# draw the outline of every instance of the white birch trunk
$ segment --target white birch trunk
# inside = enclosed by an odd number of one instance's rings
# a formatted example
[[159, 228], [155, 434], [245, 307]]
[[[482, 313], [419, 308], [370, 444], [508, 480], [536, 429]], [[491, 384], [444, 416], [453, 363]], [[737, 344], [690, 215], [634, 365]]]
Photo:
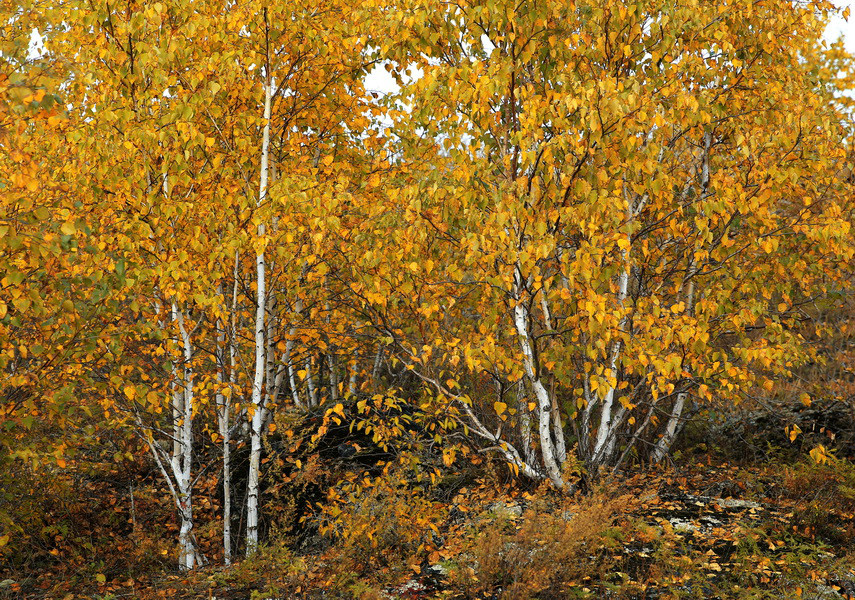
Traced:
[[[215, 394], [215, 400], [218, 422], [218, 430], [223, 439], [223, 510], [224, 514], [223, 531], [224, 562], [227, 567], [231, 562], [230, 541], [230, 522], [227, 518], [230, 514], [230, 473], [229, 422], [229, 398], [223, 392], [223, 386], [226, 379], [225, 374], [225, 352], [226, 334], [223, 326], [222, 319], [218, 318], [216, 322], [216, 340], [215, 353], [217, 390]], [[218, 295], [223, 298], [223, 287], [221, 282], [218, 286]]]
[[[552, 400], [552, 415], [551, 415], [553, 434], [553, 439], [555, 447], [555, 456], [556, 460], [559, 464], [563, 464], [566, 460], [566, 447], [562, 421], [560, 411], [555, 393], [554, 379], [553, 377], [550, 393]], [[544, 318], [544, 322], [547, 330], [553, 330], [551, 314], [546, 296], [546, 289], [540, 289], [540, 303]]]
[[[608, 448], [613, 445], [616, 434], [615, 425], [618, 421], [614, 419], [612, 414], [615, 407], [615, 395], [617, 390], [615, 385], [610, 385], [603, 399], [600, 419], [595, 446], [592, 454], [591, 463], [596, 468], [609, 458], [607, 452]], [[614, 343], [607, 373], [610, 382], [617, 379], [622, 344], [619, 340]], [[620, 277], [619, 301], [622, 307], [627, 292], [628, 284], [628, 272], [624, 271]], [[625, 324], [625, 318], [620, 321], [621, 330]]]
[[300, 397], [296, 381], [295, 370], [292, 357], [294, 345], [292, 339], [295, 334], [295, 328], [292, 327], [287, 340], [286, 341], [286, 357], [287, 369], [292, 398], [295, 406], [302, 409], [305, 405]]
[[567, 456], [565, 439], [563, 425], [559, 408], [553, 385], [551, 393], [552, 399], [552, 413], [551, 417], [552, 421], [553, 438], [555, 453], [555, 457], [558, 464], [563, 464], [566, 460]]
[[664, 433], [657, 442], [650, 455], [650, 461], [655, 464], [663, 460], [667, 454], [679, 430], [678, 428], [688, 395], [685, 391], [678, 394], [678, 395], [669, 417]]
[[[167, 484], [176, 506], [181, 520], [181, 528], [179, 534], [179, 569], [185, 571], [193, 568], [197, 564], [204, 564], [204, 558], [199, 552], [192, 531], [192, 505], [190, 505], [189, 520], [187, 513], [188, 506], [176, 485], [179, 475], [173, 470], [167, 470], [166, 465], [170, 463], [166, 450], [156, 442], [147, 434], [142, 434], [162, 475]], [[137, 425], [141, 431], [149, 430], [137, 415]]]
[[525, 394], [525, 386], [522, 379], [516, 384], [518, 385], [517, 396], [517, 412], [519, 416], [519, 430], [523, 454], [525, 462], [529, 464], [534, 464], [536, 459], [533, 446], [532, 431], [531, 414], [528, 408], [528, 403]]
[[353, 365], [351, 374], [348, 380], [348, 396], [351, 396], [355, 394], [357, 390], [357, 374], [356, 365]]
[[[234, 392], [236, 381], [236, 351], [235, 346], [238, 280], [239, 255], [236, 251], [233, 272], [233, 284], [229, 319], [228, 332], [219, 318], [217, 322], [217, 341], [216, 350], [218, 391], [216, 397], [219, 433], [222, 437], [223, 463], [223, 538], [224, 562], [226, 566], [231, 565], [231, 474], [230, 453], [231, 431], [231, 396]], [[226, 359], [224, 350], [228, 343], [229, 365], [229, 394], [224, 394], [221, 389], [225, 381]], [[225, 304], [225, 297], [221, 283], [218, 292]]]
[[[264, 246], [265, 224], [261, 221], [258, 226], [258, 241], [259, 245], [256, 256], [257, 294], [255, 326], [255, 368], [251, 399], [254, 410], [250, 435], [251, 441], [250, 460], [247, 489], [247, 538], [246, 547], [247, 555], [252, 555], [258, 548], [258, 504], [262, 426], [265, 419], [263, 386], [266, 367], [265, 350], [266, 275]], [[256, 208], [260, 208], [267, 195], [269, 145], [273, 85], [268, 72], [265, 83], [264, 123], [262, 145], [259, 194]]]
[[[229, 384], [232, 395], [237, 388], [237, 349], [236, 344], [237, 324], [238, 284], [239, 254], [236, 250], [233, 274], [232, 302], [230, 317], [229, 352]], [[231, 426], [229, 425], [224, 436], [224, 473], [226, 477], [224, 481], [224, 545], [227, 551], [227, 566], [231, 561], [231, 489], [230, 466], [230, 450]], [[227, 406], [231, 407], [231, 396]]]
[[372, 384], [376, 385], [376, 382], [379, 377], [380, 370], [383, 353], [383, 347], [378, 347], [375, 358], [371, 374]]
[[[194, 351], [191, 341], [191, 333], [186, 329], [183, 312], [173, 300], [171, 306], [171, 321], [178, 325], [180, 337], [177, 341], [183, 348], [183, 372], [179, 378], [177, 365], [172, 367], [171, 400], [172, 425], [171, 430], [171, 444], [160, 445], [153, 439], [151, 427], [145, 425], [141, 417], [136, 413], [137, 427], [143, 436], [168, 486], [178, 511], [180, 521], [179, 540], [179, 568], [184, 571], [193, 569], [197, 564], [203, 564], [204, 558], [198, 549], [193, 531], [192, 474], [193, 437], [192, 433], [193, 413], [193, 381], [192, 362]], [[163, 172], [161, 188], [164, 198], [168, 201], [170, 192], [168, 175]], [[166, 329], [166, 319], [157, 319], [161, 329]], [[159, 298], [156, 302], [157, 311], [160, 315], [161, 304]]]
[[[174, 365], [172, 369], [173, 380], [170, 385], [172, 390], [172, 439], [173, 445], [172, 454], [173, 460], [177, 460], [181, 453], [182, 446], [181, 423], [183, 412], [183, 391], [179, 383], [180, 379], [177, 372], [177, 369]], [[175, 307], [173, 303], [173, 317], [175, 314]]]
[[309, 402], [310, 407], [316, 407], [319, 405], [318, 396], [318, 390], [317, 390], [312, 372], [311, 356], [307, 356], [305, 360], [304, 367], [306, 375], [306, 379]]
[[555, 487], [560, 489], [564, 487], [564, 483], [561, 473], [561, 467], [556, 459], [557, 452], [552, 437], [551, 419], [552, 411], [552, 401], [549, 393], [539, 375], [529, 333], [528, 312], [522, 300], [522, 286], [520, 270], [518, 265], [515, 275], [514, 298], [515, 303], [513, 317], [516, 330], [523, 356], [523, 366], [535, 395], [538, 420], [538, 429], [542, 458], [547, 477]]
[[190, 570], [203, 561], [198, 552], [193, 531], [192, 474], [193, 435], [192, 434], [194, 381], [192, 367], [192, 362], [194, 351], [191, 339], [191, 335], [186, 326], [183, 311], [173, 302], [172, 306], [173, 316], [178, 325], [182, 343], [184, 364], [183, 375], [183, 398], [180, 428], [178, 427], [180, 451], [172, 456], [172, 466], [178, 494], [178, 504], [180, 520], [179, 545], [180, 556], [179, 565], [182, 570]]
[[[607, 375], [609, 382], [614, 381], [614, 385], [610, 384], [603, 398], [595, 446], [590, 459], [590, 467], [595, 469], [611, 459], [615, 448], [618, 429], [621, 419], [614, 416], [617, 388], [617, 379], [623, 342], [616, 340], [613, 345], [608, 367]], [[630, 248], [631, 242], [631, 237], [628, 232], [625, 237], [626, 247], [620, 250], [623, 261], [623, 268], [619, 277], [617, 298], [619, 307], [623, 310], [628, 293], [631, 264]], [[625, 186], [624, 191], [626, 202], [626, 221], [627, 227], [642, 209], [645, 202], [644, 198], [638, 199], [637, 206]], [[624, 314], [620, 320], [618, 335], [622, 333], [627, 323], [627, 318]]]

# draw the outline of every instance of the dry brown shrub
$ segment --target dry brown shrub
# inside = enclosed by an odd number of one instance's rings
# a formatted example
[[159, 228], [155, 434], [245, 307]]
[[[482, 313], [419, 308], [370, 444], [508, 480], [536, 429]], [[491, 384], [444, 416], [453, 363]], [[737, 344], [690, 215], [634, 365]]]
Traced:
[[604, 572], [612, 561], [603, 550], [610, 544], [609, 534], [623, 500], [599, 492], [573, 503], [567, 501], [551, 503], [546, 499], [537, 500], [516, 520], [501, 516], [482, 520], [472, 531], [470, 548], [463, 552], [464, 557], [453, 571], [453, 580], [472, 598], [482, 596], [485, 592], [500, 591], [502, 600], [525, 600], [531, 598], [567, 598], [582, 590], [586, 581], [596, 580]]

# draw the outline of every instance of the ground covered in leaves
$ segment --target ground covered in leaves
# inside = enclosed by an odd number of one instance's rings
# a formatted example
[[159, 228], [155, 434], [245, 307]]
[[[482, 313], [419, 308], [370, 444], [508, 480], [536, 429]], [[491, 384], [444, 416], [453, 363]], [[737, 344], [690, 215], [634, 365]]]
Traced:
[[[175, 525], [156, 496], [164, 494], [154, 477], [136, 489], [132, 508], [130, 475], [89, 480], [89, 511], [75, 531], [60, 527], [51, 532], [53, 563], [28, 572], [26, 566], [5, 565], [0, 581], [0, 598], [115, 598], [226, 599], [263, 598], [450, 599], [603, 598], [628, 599], [705, 598], [802, 598], [831, 599], [855, 597], [855, 468], [849, 460], [833, 459], [820, 465], [809, 459], [738, 464], [696, 452], [669, 467], [632, 476], [616, 476], [588, 494], [567, 498], [547, 489], [514, 484], [498, 471], [442, 485], [420, 487], [386, 478], [383, 485], [370, 485], [339, 502], [345, 513], [316, 522], [311, 536], [304, 532], [313, 524], [271, 525], [266, 546], [255, 557], [228, 568], [210, 565], [191, 574], [169, 574], [173, 551], [170, 543]], [[91, 552], [82, 566], [71, 558], [87, 535]], [[198, 532], [214, 548], [215, 530]], [[55, 500], [54, 511], [80, 504]], [[217, 511], [215, 502], [200, 506], [200, 511]], [[98, 553], [110, 545], [118, 550], [106, 556]]]

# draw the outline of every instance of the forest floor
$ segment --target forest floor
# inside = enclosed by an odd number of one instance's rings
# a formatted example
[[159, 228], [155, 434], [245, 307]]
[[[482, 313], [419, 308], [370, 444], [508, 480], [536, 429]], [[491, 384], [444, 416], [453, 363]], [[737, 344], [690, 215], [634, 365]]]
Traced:
[[[521, 487], [490, 477], [472, 480], [429, 508], [420, 527], [407, 498], [375, 495], [367, 515], [371, 528], [352, 515], [353, 526], [344, 534], [296, 549], [293, 535], [272, 535], [257, 556], [230, 567], [208, 566], [188, 574], [169, 573], [171, 528], [154, 480], [136, 492], [133, 515], [123, 500], [123, 488], [105, 494], [105, 483], [91, 483], [92, 514], [106, 510], [116, 518], [111, 521], [95, 516], [88, 535], [94, 553], [112, 545], [115, 553], [80, 567], [58, 556], [53, 566], [30, 572], [5, 568], [0, 574], [0, 599], [42, 598], [159, 599], [355, 598], [361, 600], [580, 598], [651, 599], [682, 598], [855, 598], [855, 469], [850, 461], [836, 458], [821, 465], [809, 460], [737, 463], [694, 451], [687, 459], [641, 474], [614, 478], [589, 494], [568, 499], [546, 489]], [[200, 537], [216, 537], [213, 529], [199, 531]], [[215, 501], [199, 511], [217, 511]]]
[[[21, 528], [33, 532], [26, 545], [0, 555], [0, 600], [44, 599], [241, 600], [273, 599], [446, 600], [601, 598], [630, 600], [802, 598], [824, 600], [855, 598], [855, 472], [849, 439], [819, 460], [807, 452], [816, 442], [797, 444], [785, 439], [736, 451], [725, 435], [714, 444], [708, 433], [686, 441], [668, 465], [611, 477], [586, 494], [567, 497], [542, 486], [524, 485], [510, 476], [502, 465], [482, 462], [467, 467], [462, 457], [432, 485], [414, 485], [408, 479], [350, 479], [361, 485], [339, 495], [335, 510], [315, 508], [334, 499], [328, 492], [330, 464], [303, 465], [300, 478], [268, 464], [276, 483], [266, 489], [266, 541], [254, 556], [223, 567], [221, 501], [215, 468], [200, 478], [195, 497], [196, 537], [210, 564], [186, 574], [175, 570], [177, 523], [169, 495], [144, 454], [86, 456], [86, 470], [65, 469], [52, 479], [7, 478], [5, 512], [15, 510]], [[298, 520], [308, 510], [315, 518]]]

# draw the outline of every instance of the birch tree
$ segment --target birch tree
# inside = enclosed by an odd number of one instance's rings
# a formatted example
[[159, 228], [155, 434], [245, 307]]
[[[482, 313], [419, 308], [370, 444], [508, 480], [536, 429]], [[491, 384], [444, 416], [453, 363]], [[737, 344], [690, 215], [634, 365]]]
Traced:
[[[247, 521], [247, 553], [251, 554], [257, 549], [258, 539], [258, 501], [262, 427], [264, 423], [267, 408], [264, 403], [263, 390], [266, 362], [266, 337], [267, 329], [265, 320], [267, 306], [266, 289], [265, 242], [266, 228], [264, 223], [260, 222], [257, 229], [256, 272], [255, 357], [255, 372], [252, 389], [252, 407], [251, 448], [247, 496], [248, 500]], [[257, 207], [260, 208], [266, 199], [268, 180], [271, 110], [274, 82], [270, 72], [270, 58], [268, 54], [264, 70], [264, 108], [261, 153], [260, 180]], [[269, 47], [269, 27], [265, 10], [264, 17], [265, 46]]]
[[[801, 57], [818, 56], [827, 3], [743, 5], [591, 2], [489, 2], [409, 7], [391, 20], [382, 51], [405, 84], [404, 70], [422, 69], [421, 79], [404, 86], [400, 101], [414, 108], [397, 123], [402, 151], [415, 163], [432, 151], [437, 157], [399, 201], [408, 223], [394, 243], [398, 269], [390, 288], [419, 289], [418, 303], [401, 296], [419, 323], [391, 331], [400, 355], [431, 389], [435, 401], [456, 411], [458, 422], [521, 473], [549, 480], [556, 488], [576, 489], [581, 472], [591, 479], [605, 468], [619, 468], [629, 459], [663, 461], [696, 402], [736, 402], [757, 383], [758, 372], [784, 374], [810, 354], [791, 326], [795, 306], [822, 293], [825, 272], [853, 255], [847, 245], [849, 195], [839, 177], [843, 117], [830, 93], [836, 82], [818, 77]], [[491, 388], [462, 388], [459, 370], [493, 380]], [[522, 389], [522, 401], [509, 397]]]

